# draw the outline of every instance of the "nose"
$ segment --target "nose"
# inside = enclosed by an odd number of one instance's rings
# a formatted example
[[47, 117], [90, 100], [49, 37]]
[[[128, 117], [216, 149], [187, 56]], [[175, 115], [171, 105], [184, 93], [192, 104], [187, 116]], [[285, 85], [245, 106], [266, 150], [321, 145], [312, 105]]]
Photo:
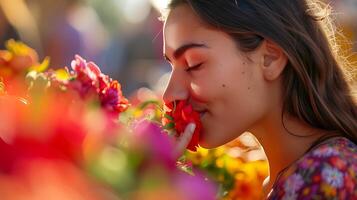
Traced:
[[187, 87], [187, 80], [185, 80], [184, 76], [177, 71], [173, 70], [170, 77], [169, 81], [163, 95], [163, 99], [165, 103], [169, 103], [175, 101], [188, 99], [189, 93], [189, 91]]

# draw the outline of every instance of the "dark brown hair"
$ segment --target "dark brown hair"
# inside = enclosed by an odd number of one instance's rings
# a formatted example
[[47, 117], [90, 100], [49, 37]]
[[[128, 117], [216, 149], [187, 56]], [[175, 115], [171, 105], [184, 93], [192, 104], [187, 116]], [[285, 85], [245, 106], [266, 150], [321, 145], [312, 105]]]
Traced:
[[[282, 48], [289, 61], [283, 73], [284, 97], [284, 104], [282, 118], [284, 113], [288, 113], [299, 118], [314, 127], [333, 132], [348, 138], [357, 144], [357, 113], [356, 104], [342, 68], [348, 64], [338, 53], [338, 47], [335, 42], [334, 27], [329, 17], [329, 7], [318, 0], [279, 0], [275, 1], [269, 0], [172, 0], [169, 5], [170, 10], [182, 4], [187, 4], [207, 23], [229, 34], [236, 42], [239, 49], [245, 52], [254, 51], [266, 37], [271, 40]], [[294, 135], [299, 136], [298, 134], [289, 132]]]

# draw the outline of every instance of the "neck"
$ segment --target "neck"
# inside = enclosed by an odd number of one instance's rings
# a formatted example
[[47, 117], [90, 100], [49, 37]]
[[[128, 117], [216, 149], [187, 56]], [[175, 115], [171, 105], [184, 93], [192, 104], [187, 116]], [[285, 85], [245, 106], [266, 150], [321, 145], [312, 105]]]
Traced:
[[[284, 120], [282, 121], [280, 112], [275, 111], [260, 122], [258, 126], [250, 130], [257, 138], [263, 147], [269, 162], [269, 181], [265, 187], [265, 192], [268, 192], [271, 188], [276, 179], [279, 172], [285, 169], [301, 157], [308, 149], [316, 139], [322, 135], [322, 131], [317, 130], [297, 119], [296, 118], [284, 116]], [[302, 137], [295, 136], [297, 135], [302, 136]]]

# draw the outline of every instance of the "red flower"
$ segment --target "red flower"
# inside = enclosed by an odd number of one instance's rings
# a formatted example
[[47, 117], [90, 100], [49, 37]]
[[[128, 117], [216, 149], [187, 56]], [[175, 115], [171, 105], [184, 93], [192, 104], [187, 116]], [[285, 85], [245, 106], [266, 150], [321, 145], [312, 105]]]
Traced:
[[118, 113], [120, 113], [126, 110], [129, 105], [128, 101], [122, 94], [121, 88], [120, 84], [116, 81], [112, 81], [109, 86], [105, 88], [101, 91], [100, 96], [101, 105], [110, 111], [114, 111]]
[[314, 176], [313, 177], [313, 182], [317, 183], [321, 181], [321, 176], [320, 175], [316, 175]]
[[174, 128], [177, 137], [184, 132], [184, 130], [188, 124], [192, 122], [195, 123], [196, 127], [192, 138], [187, 147], [187, 149], [191, 150], [192, 151], [197, 151], [198, 144], [201, 130], [202, 129], [202, 125], [200, 121], [200, 116], [198, 112], [194, 111], [191, 105], [186, 102], [188, 101], [179, 101], [179, 103], [175, 105], [175, 103], [170, 103], [165, 105], [164, 108], [165, 112], [164, 116], [162, 120], [162, 123], [166, 129], [170, 129]]
[[345, 169], [347, 165], [346, 161], [343, 160], [338, 157], [332, 156], [334, 157], [332, 157], [329, 159], [331, 164], [334, 166], [335, 166], [340, 170], [345, 170]]

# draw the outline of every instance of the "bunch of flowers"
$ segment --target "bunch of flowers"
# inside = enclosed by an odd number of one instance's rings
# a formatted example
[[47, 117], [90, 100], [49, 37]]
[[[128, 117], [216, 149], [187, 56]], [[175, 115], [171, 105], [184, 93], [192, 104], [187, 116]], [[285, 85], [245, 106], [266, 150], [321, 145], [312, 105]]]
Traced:
[[[195, 177], [176, 168], [176, 162], [172, 154], [173, 150], [172, 138], [165, 134], [160, 124], [158, 123], [134, 117], [125, 123], [119, 121], [130, 105], [128, 101], [122, 94], [120, 84], [106, 75], [102, 74], [98, 66], [91, 62], [87, 62], [77, 55], [71, 65], [71, 70], [66, 67], [57, 71], [32, 70], [28, 68], [27, 72], [17, 76], [19, 81], [11, 82], [4, 81], [1, 87], [3, 91], [0, 95], [0, 150], [3, 156], [0, 157], [0, 193], [3, 199], [47, 199], [50, 195], [59, 199], [157, 199], [164, 197], [168, 199], [214, 199], [216, 194], [214, 185], [197, 172]], [[18, 83], [20, 91], [27, 92], [19, 97], [17, 92], [10, 94], [6, 90], [11, 87], [13, 83]], [[15, 46], [24, 44], [15, 42]]]
[[[4, 80], [12, 80], [2, 83], [2, 93], [0, 97], [1, 121], [0, 147], [4, 155], [0, 159], [0, 170], [5, 173], [10, 173], [18, 168], [17, 166], [29, 160], [41, 158], [59, 160], [64, 160], [82, 167], [84, 163], [83, 146], [87, 137], [96, 134], [103, 138], [112, 133], [118, 132], [119, 124], [113, 124], [113, 116], [117, 116], [129, 106], [128, 101], [122, 95], [119, 83], [102, 74], [97, 66], [93, 63], [88, 63], [77, 55], [72, 64], [72, 72], [65, 68], [55, 71], [42, 71], [46, 68], [31, 67], [34, 63], [22, 62], [17, 62], [16, 69], [12, 65], [1, 66], [15, 72], [19, 68], [24, 70], [13, 77], [1, 75]], [[7, 45], [12, 57], [8, 63], [12, 63], [14, 59], [26, 60], [37, 55], [35, 51], [22, 43], [10, 40]], [[14, 85], [20, 91], [27, 93], [22, 97], [17, 96], [21, 94], [14, 89], [12, 94], [6, 91]]]
[[115, 118], [129, 107], [129, 101], [123, 96], [119, 82], [102, 73], [97, 65], [92, 62], [88, 62], [78, 55], [77, 54], [71, 64], [71, 70], [67, 67], [54, 71], [51, 70], [41, 73], [33, 71], [27, 74], [27, 81], [29, 85], [29, 89], [36, 88], [40, 86], [40, 90], [50, 90], [52, 91], [57, 90], [58, 93], [72, 93], [73, 98], [87, 102], [97, 103], [109, 113], [113, 114]]

